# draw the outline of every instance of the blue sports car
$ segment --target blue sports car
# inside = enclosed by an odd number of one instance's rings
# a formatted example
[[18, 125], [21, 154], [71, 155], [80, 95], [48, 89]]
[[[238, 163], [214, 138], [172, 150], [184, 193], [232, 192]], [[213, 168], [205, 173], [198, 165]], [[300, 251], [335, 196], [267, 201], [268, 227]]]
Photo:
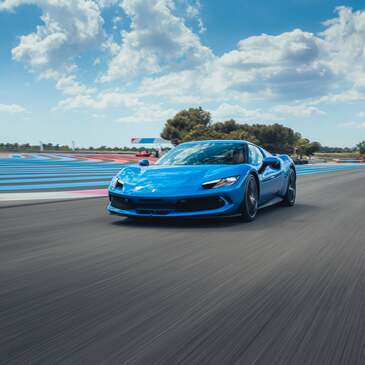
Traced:
[[110, 213], [131, 217], [190, 217], [240, 215], [244, 221], [253, 221], [259, 208], [278, 203], [288, 206], [294, 206], [296, 195], [296, 173], [295, 166], [291, 158], [286, 155], [273, 155], [262, 148], [246, 141], [230, 140], [216, 140], [212, 141], [197, 141], [180, 144], [159, 159], [156, 164], [150, 166], [148, 160], [141, 160], [138, 165], [125, 166], [113, 179], [109, 187], [109, 202], [108, 209]]

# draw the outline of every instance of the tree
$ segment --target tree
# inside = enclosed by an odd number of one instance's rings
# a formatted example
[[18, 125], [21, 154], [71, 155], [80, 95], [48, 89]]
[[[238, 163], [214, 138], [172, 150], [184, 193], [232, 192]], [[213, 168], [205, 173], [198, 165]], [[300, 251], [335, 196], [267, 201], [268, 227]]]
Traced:
[[365, 141], [361, 141], [363, 142], [360, 142], [357, 146], [358, 149], [361, 155], [365, 155]]
[[217, 132], [227, 134], [234, 132], [236, 132], [241, 129], [242, 129], [242, 125], [238, 124], [235, 120], [231, 119], [222, 123], [223, 122], [218, 122], [212, 125], [212, 128]]
[[210, 113], [200, 108], [191, 108], [177, 113], [174, 118], [168, 120], [160, 136], [175, 145], [185, 141], [196, 140], [219, 139], [238, 139], [247, 140], [254, 143], [259, 144], [271, 152], [280, 153], [293, 153], [296, 145], [301, 136], [293, 130], [280, 124], [267, 125], [259, 124], [250, 125], [248, 124], [241, 124], [232, 119], [227, 121], [222, 122], [212, 123]]
[[297, 142], [295, 152], [296, 150], [296, 154], [299, 155], [300, 159], [302, 159], [304, 155], [306, 155], [308, 144], [309, 146], [310, 141], [306, 138], [300, 138]]
[[303, 158], [304, 155], [309, 157], [310, 156], [311, 156], [316, 152], [320, 151], [322, 145], [318, 142], [310, 142], [310, 140], [306, 138], [300, 138], [297, 143], [296, 148], [296, 153], [301, 157], [299, 158]]
[[259, 144], [269, 151], [276, 153], [285, 153], [292, 154], [294, 151], [296, 145], [302, 136], [298, 133], [297, 133], [292, 129], [284, 126], [280, 124], [276, 123], [277, 124], [269, 125], [255, 124], [251, 126], [246, 124], [242, 126], [258, 140]]
[[312, 156], [313, 155], [317, 152], [319, 152], [321, 148], [321, 144], [319, 142], [313, 141], [315, 142], [311, 142], [308, 149], [307, 154], [308, 152], [308, 156]]
[[161, 137], [167, 140], [171, 141], [172, 144], [176, 145], [182, 142], [187, 134], [192, 132], [194, 128], [199, 130], [202, 128], [209, 127], [211, 124], [211, 114], [200, 107], [198, 108], [192, 108], [185, 110], [183, 110], [178, 113], [171, 119], [167, 121], [163, 130], [161, 134]]

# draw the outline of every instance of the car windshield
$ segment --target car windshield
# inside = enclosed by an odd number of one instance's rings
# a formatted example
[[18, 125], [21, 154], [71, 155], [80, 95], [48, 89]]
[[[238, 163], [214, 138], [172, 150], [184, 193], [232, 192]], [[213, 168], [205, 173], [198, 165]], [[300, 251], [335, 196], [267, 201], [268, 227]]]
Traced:
[[238, 143], [206, 143], [202, 143], [182, 145], [175, 148], [170, 151], [155, 163], [158, 165], [193, 165], [216, 164], [240, 164], [245, 163], [245, 155], [244, 144]]

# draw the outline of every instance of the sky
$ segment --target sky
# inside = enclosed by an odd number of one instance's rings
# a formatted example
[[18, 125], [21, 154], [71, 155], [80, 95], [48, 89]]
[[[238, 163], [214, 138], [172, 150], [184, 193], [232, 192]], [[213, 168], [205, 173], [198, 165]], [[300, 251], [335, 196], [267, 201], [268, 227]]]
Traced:
[[185, 108], [201, 106], [212, 113], [213, 122], [224, 121], [232, 118], [243, 123], [280, 123], [292, 128], [308, 138], [330, 146], [354, 146], [365, 138], [365, 1], [308, 0], [40, 0], [0, 0], [0, 142], [36, 143], [40, 141], [70, 145], [72, 140], [80, 147], [107, 145], [112, 146], [130, 145], [131, 137], [158, 137], [166, 120]]

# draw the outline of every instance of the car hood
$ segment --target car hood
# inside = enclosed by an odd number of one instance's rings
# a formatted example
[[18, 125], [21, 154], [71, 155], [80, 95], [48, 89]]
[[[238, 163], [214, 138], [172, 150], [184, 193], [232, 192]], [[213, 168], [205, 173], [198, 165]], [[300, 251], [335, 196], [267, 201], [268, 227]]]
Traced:
[[203, 165], [163, 166], [156, 165], [148, 167], [134, 166], [129, 166], [122, 169], [118, 175], [124, 184], [123, 193], [127, 194], [144, 195], [152, 193], [154, 195], [181, 195], [195, 193], [203, 190], [201, 184], [208, 181], [226, 177], [235, 176], [239, 175], [244, 176], [251, 168], [247, 165]]

